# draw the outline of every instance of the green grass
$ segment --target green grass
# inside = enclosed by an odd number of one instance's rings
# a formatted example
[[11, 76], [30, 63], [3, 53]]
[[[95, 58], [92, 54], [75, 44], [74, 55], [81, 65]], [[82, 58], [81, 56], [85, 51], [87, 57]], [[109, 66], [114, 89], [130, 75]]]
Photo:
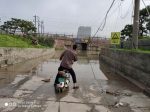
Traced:
[[26, 39], [19, 36], [14, 36], [6, 34], [0, 34], [0, 47], [13, 47], [28, 48], [51, 48], [49, 47], [48, 47], [40, 45], [37, 46], [32, 44], [32, 43], [30, 39]]
[[55, 48], [55, 50], [65, 50], [62, 48]]
[[150, 40], [150, 37], [146, 36], [148, 37], [140, 37], [137, 39], [142, 40]]
[[[126, 51], [130, 52], [134, 52], [145, 53], [150, 53], [150, 50], [137, 49], [130, 49], [120, 48], [116, 48], [116, 50]], [[115, 49], [113, 48], [108, 48], [113, 50]]]

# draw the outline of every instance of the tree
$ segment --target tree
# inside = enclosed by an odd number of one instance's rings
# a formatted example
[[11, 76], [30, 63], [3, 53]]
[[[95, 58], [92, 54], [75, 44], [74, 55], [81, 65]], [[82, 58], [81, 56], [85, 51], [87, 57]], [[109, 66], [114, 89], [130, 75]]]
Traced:
[[133, 26], [134, 25], [126, 25], [125, 27], [121, 32], [121, 37], [123, 41], [126, 37], [131, 38], [132, 38]]
[[24, 20], [13, 18], [11, 18], [11, 21], [8, 21], [4, 22], [4, 25], [1, 25], [0, 28], [2, 30], [6, 32], [6, 33], [10, 33], [14, 35], [16, 32], [17, 31], [21, 31], [23, 35], [24, 34], [28, 35], [36, 32], [36, 28], [33, 24], [32, 22]]
[[[150, 30], [150, 22], [149, 15], [145, 7], [144, 9], [140, 10], [139, 25], [139, 36], [144, 36], [144, 34], [147, 34], [147, 30]], [[126, 25], [122, 31], [121, 32], [121, 38], [124, 39], [126, 38], [124, 37], [127, 37], [132, 38], [133, 26], [134, 25]], [[149, 11], [150, 13], [150, 6], [147, 7], [147, 8]]]
[[146, 26], [147, 30], [149, 30], [150, 32], [150, 18], [148, 21], [147, 19], [147, 23]]
[[[148, 15], [146, 8], [145, 8], [141, 10], [140, 11], [139, 24], [139, 35], [142, 36], [145, 34], [143, 33], [147, 33], [147, 28], [146, 30], [145, 24], [147, 23]], [[148, 7], [147, 6], [147, 8], [148, 8]]]

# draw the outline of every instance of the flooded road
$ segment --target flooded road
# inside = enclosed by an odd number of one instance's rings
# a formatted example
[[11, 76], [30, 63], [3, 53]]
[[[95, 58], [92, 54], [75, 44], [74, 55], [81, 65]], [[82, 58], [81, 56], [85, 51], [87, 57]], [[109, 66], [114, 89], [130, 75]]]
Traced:
[[[110, 70], [105, 64], [101, 62], [99, 63], [98, 53], [96, 52], [89, 53], [88, 51], [78, 51], [78, 56], [79, 60], [73, 64], [73, 68], [76, 74], [77, 78], [77, 84], [79, 85], [79, 89], [73, 90], [73, 85], [72, 78], [68, 88], [62, 93], [57, 93], [53, 85], [58, 68], [60, 64], [59, 57], [62, 51], [56, 51], [56, 53], [48, 56], [41, 57], [21, 63], [5, 68], [0, 69], [0, 112], [9, 112], [7, 111], [16, 112], [69, 112], [67, 111], [73, 112], [77, 112], [75, 111], [82, 112], [150, 112], [150, 98], [145, 95], [136, 87], [123, 78], [119, 75]], [[44, 82], [40, 80], [51, 78], [50, 82]], [[120, 103], [119, 107], [114, 107], [116, 102]]]

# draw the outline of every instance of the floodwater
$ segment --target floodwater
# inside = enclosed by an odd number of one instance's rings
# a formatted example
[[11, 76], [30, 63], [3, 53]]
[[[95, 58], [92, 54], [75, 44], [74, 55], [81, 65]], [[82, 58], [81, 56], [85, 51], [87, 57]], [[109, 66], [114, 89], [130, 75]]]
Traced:
[[[55, 54], [47, 55], [49, 56], [40, 57], [35, 59], [29, 60], [25, 62], [16, 64], [11, 66], [9, 66], [5, 68], [0, 68], [0, 86], [1, 88], [11, 83], [14, 83], [22, 79], [27, 76], [36, 75], [41, 75], [46, 78], [48, 77], [50, 77], [46, 75], [52, 72], [53, 69], [55, 71], [53, 75], [57, 73], [57, 69], [59, 65], [60, 61], [59, 60], [60, 55], [63, 51], [61, 50], [57, 50]], [[99, 63], [98, 58], [98, 52], [95, 51], [91, 52], [95, 55], [88, 56], [88, 52], [86, 51], [78, 51], [78, 57], [79, 59], [76, 63], [79, 65], [85, 64], [85, 65], [90, 63], [88, 62], [95, 63]], [[55, 66], [51, 71], [49, 67], [52, 65]], [[54, 63], [56, 64], [53, 64]]]
[[[150, 112], [150, 99], [145, 95], [135, 86], [129, 82], [119, 75], [114, 73], [109, 67], [102, 62], [99, 61], [99, 57], [98, 52], [94, 51], [93, 52], [85, 51], [78, 51], [78, 61], [74, 63], [73, 68], [76, 74], [77, 78], [77, 84], [79, 85], [79, 89], [75, 90], [71, 87], [73, 87], [72, 78], [69, 84], [69, 88], [66, 88], [63, 93], [58, 93], [53, 86], [60, 62], [59, 58], [61, 53], [64, 51], [58, 50], [53, 54], [31, 60], [13, 65], [6, 68], [1, 68], [0, 71], [0, 111], [5, 111], [20, 112], [24, 111], [29, 112], [27, 111], [36, 112], [68, 112], [66, 111], [74, 112], [78, 111], [79, 112], [101, 112], [99, 111], [106, 112]], [[10, 102], [14, 102], [23, 101], [30, 102], [37, 101], [38, 103], [41, 107], [31, 108], [26, 107], [24, 108], [20, 108], [16, 106], [10, 108], [10, 107], [3, 106], [5, 102]], [[115, 102], [122, 102], [124, 106], [119, 106], [118, 108], [114, 108]], [[118, 95], [106, 94], [106, 89], [113, 92], [117, 92]], [[40, 81], [44, 79], [49, 79], [50, 77], [50, 82], [46, 82]], [[4, 95], [9, 96], [4, 98]]]

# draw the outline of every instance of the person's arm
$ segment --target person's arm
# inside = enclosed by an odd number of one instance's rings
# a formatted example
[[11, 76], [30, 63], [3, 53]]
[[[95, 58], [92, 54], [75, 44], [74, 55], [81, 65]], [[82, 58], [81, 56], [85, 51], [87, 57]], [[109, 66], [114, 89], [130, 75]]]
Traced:
[[75, 54], [74, 57], [74, 61], [77, 61], [78, 59], [77, 54]]
[[66, 50], [61, 54], [60, 59], [61, 61], [63, 57], [66, 51]]

